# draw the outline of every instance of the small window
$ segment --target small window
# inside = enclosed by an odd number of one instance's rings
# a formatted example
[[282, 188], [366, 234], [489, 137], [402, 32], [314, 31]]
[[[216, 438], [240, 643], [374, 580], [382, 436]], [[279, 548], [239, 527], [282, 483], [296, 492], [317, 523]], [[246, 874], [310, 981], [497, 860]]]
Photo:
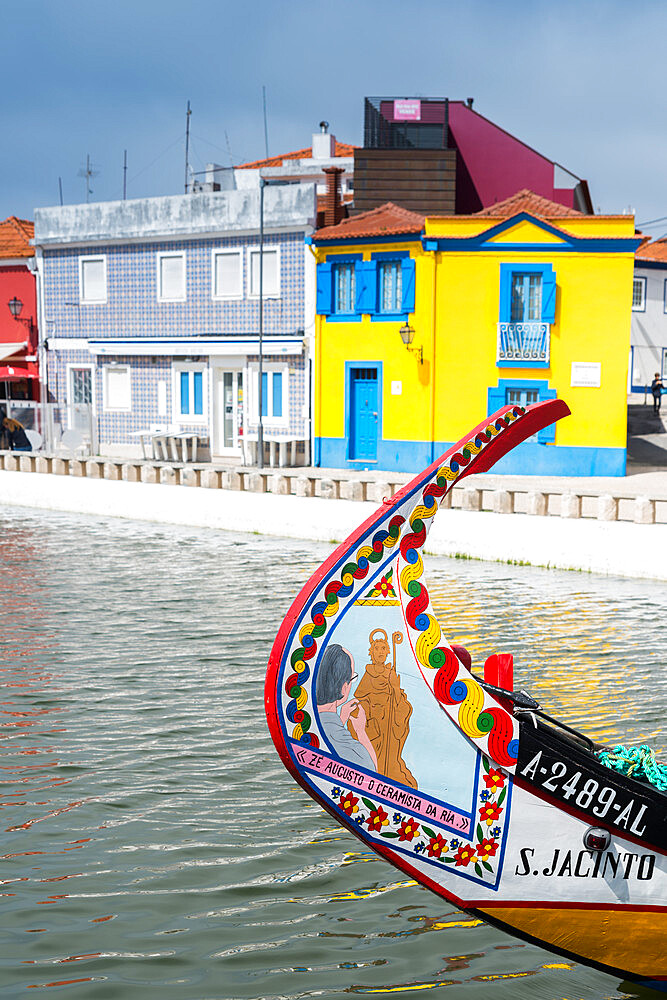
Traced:
[[335, 263], [333, 267], [334, 296], [333, 311], [337, 313], [355, 313], [355, 295], [356, 291], [355, 276], [355, 266], [354, 262]]
[[542, 276], [538, 274], [514, 273], [512, 277], [511, 294], [511, 322], [523, 322], [540, 321], [542, 317]]
[[158, 301], [184, 301], [186, 297], [185, 290], [185, 255], [181, 253], [158, 253], [157, 263]]
[[[280, 293], [280, 264], [278, 248], [263, 249], [263, 297], [278, 297]], [[260, 259], [260, 248], [251, 248], [249, 252], [249, 296], [254, 297], [259, 297]]]
[[191, 364], [174, 366], [174, 420], [181, 423], [201, 423], [206, 421], [206, 415], [205, 369], [203, 365]]
[[538, 390], [520, 389], [506, 389], [506, 405], [519, 405], [525, 407], [531, 404], [539, 401], [539, 394]]
[[213, 279], [213, 298], [242, 298], [242, 250], [214, 250], [212, 267]]
[[106, 257], [102, 256], [79, 257], [80, 273], [80, 303], [105, 303], [107, 299]]
[[632, 311], [645, 311], [646, 283], [646, 277], [635, 277], [633, 280], [633, 290]]
[[[262, 416], [267, 423], [283, 426], [287, 424], [289, 416], [288, 393], [288, 368], [280, 366], [262, 370]], [[253, 367], [251, 380], [252, 394], [250, 405], [251, 418], [253, 422], [257, 422], [259, 409], [259, 375], [257, 367]]]
[[383, 261], [378, 264], [379, 288], [379, 313], [399, 313], [402, 308], [402, 260], [397, 260]]
[[109, 365], [104, 367], [103, 374], [104, 407], [105, 411], [120, 411], [127, 412], [131, 410], [131, 379], [130, 368], [126, 366]]

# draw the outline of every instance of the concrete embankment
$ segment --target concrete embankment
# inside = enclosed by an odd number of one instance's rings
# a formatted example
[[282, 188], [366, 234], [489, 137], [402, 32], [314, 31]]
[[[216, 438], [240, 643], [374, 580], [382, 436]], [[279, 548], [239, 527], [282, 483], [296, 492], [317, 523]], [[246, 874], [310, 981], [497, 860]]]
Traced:
[[[167, 489], [164, 485], [37, 473], [0, 471], [0, 504], [132, 519], [331, 542], [342, 541], [378, 507], [376, 502], [346, 500], [175, 485]], [[667, 580], [667, 524], [549, 515], [548, 508], [531, 513], [499, 513], [491, 511], [449, 508], [439, 512], [425, 548], [434, 554], [519, 563], [629, 577]]]

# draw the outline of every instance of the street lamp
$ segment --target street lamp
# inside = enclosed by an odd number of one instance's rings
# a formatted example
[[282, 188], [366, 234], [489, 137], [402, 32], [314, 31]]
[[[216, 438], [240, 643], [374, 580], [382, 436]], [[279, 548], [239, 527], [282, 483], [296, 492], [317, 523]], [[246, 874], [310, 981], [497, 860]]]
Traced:
[[400, 337], [407, 350], [418, 355], [419, 364], [423, 364], [423, 347], [411, 347], [414, 336], [416, 330], [406, 321], [399, 330]]

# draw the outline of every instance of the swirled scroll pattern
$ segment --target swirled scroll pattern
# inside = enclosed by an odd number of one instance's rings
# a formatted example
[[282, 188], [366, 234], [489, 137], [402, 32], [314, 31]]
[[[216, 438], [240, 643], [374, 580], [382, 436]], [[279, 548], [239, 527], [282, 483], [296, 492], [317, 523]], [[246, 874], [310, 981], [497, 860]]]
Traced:
[[362, 545], [358, 550], [354, 560], [344, 564], [338, 579], [332, 579], [325, 587], [323, 600], [317, 602], [310, 607], [311, 621], [303, 625], [299, 631], [299, 646], [292, 652], [290, 663], [293, 671], [285, 681], [285, 691], [290, 699], [285, 709], [287, 718], [294, 727], [292, 734], [293, 739], [314, 747], [320, 746], [317, 734], [309, 732], [312, 720], [310, 715], [305, 709], [308, 699], [306, 683], [310, 678], [311, 672], [308, 662], [314, 658], [318, 648], [318, 642], [326, 632], [331, 620], [338, 614], [343, 600], [352, 594], [356, 584], [364, 579], [373, 565], [379, 562], [387, 550], [391, 550], [397, 543], [405, 517], [396, 514], [389, 522], [387, 529], [377, 530], [369, 544]]
[[415, 652], [418, 660], [424, 667], [437, 672], [432, 686], [436, 697], [445, 705], [458, 705], [458, 722], [463, 732], [474, 740], [487, 737], [489, 753], [496, 762], [506, 767], [514, 767], [518, 754], [518, 741], [513, 738], [512, 718], [500, 707], [485, 707], [484, 691], [473, 677], [458, 678], [459, 660], [449, 647], [441, 645], [442, 635], [438, 621], [429, 613], [430, 601], [428, 592], [420, 578], [424, 570], [420, 552], [426, 538], [426, 522], [436, 513], [437, 505], [460, 473], [491, 439], [525, 412], [520, 406], [515, 408], [488, 426], [439, 469], [434, 480], [423, 490], [422, 503], [415, 506], [409, 518], [409, 529], [405, 530], [399, 549], [405, 565], [400, 574], [401, 587], [407, 599], [405, 613], [408, 624], [419, 634], [415, 642]]

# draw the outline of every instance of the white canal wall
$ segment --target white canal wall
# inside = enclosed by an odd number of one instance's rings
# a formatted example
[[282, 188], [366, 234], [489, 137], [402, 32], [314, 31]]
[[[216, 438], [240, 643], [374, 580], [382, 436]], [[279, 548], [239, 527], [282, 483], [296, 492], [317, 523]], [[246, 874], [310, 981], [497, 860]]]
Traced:
[[[375, 503], [195, 487], [152, 484], [0, 470], [0, 503], [34, 508], [149, 521], [330, 542], [341, 542], [378, 507]], [[424, 549], [438, 555], [459, 556], [496, 561], [514, 561], [540, 566], [638, 578], [667, 580], [667, 524], [640, 524], [624, 521], [610, 521], [449, 509], [440, 510]]]

